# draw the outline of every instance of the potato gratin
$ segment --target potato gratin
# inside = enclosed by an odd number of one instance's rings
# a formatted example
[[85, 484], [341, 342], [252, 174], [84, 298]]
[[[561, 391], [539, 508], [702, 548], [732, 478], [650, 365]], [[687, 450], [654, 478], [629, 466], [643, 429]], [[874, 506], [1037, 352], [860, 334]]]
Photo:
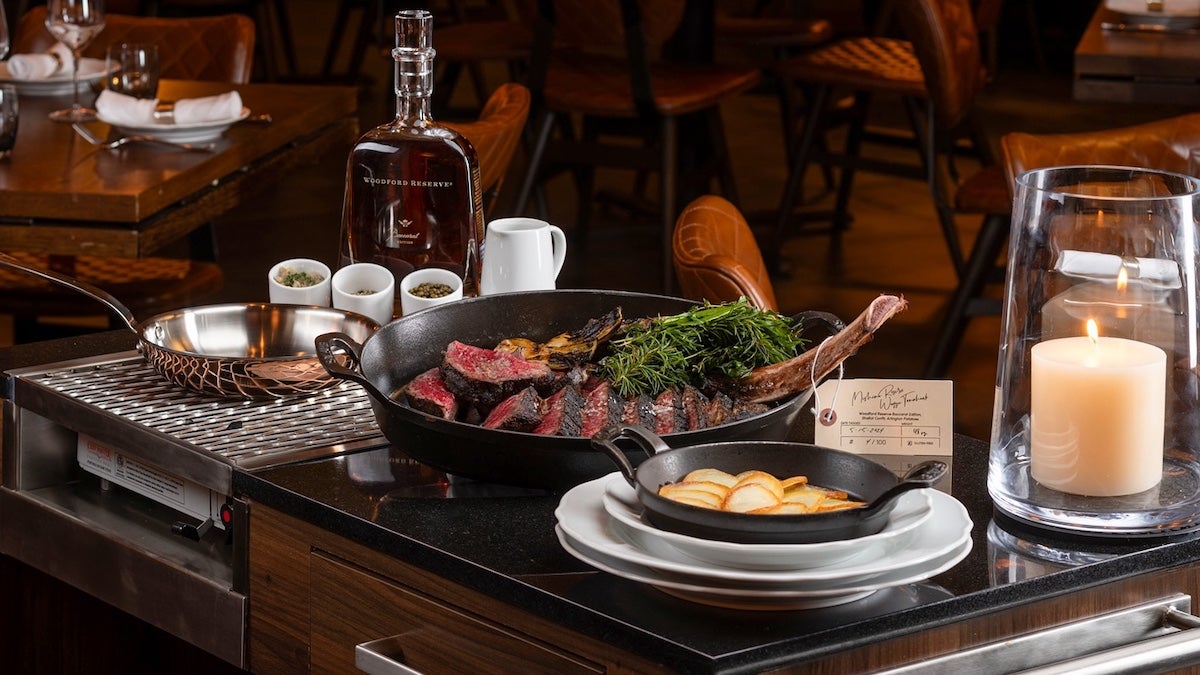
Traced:
[[780, 479], [767, 472], [755, 470], [747, 471], [734, 475], [721, 470], [708, 468], [692, 471], [679, 482], [664, 485], [659, 490], [659, 495], [678, 502], [711, 509], [743, 513], [777, 515], [811, 514], [865, 506], [864, 502], [851, 500], [845, 492], [809, 484], [806, 476], [796, 476]]

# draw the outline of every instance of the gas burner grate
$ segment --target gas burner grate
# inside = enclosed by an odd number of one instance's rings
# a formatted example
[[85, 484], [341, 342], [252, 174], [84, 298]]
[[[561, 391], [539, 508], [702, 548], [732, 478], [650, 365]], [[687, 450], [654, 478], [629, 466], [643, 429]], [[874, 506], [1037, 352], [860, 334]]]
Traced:
[[385, 443], [375, 420], [368, 395], [356, 384], [345, 382], [308, 396], [266, 400], [229, 399], [192, 393], [166, 381], [139, 357], [72, 367], [26, 376], [30, 380], [132, 423], [146, 427], [220, 456], [243, 469], [259, 469], [330, 453], [376, 446]]

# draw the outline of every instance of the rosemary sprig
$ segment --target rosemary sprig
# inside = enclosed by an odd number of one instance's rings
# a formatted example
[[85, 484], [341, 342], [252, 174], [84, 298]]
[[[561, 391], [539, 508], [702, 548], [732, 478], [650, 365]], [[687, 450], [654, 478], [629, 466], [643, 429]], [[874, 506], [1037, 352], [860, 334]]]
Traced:
[[646, 394], [654, 395], [666, 389], [690, 383], [699, 385], [712, 375], [718, 374], [733, 378], [744, 377], [756, 368], [793, 358], [802, 345], [798, 326], [789, 318], [772, 311], [758, 309], [744, 297], [731, 303], [715, 304], [705, 303], [680, 314], [630, 323], [622, 335], [610, 343], [608, 355], [599, 362], [601, 374], [625, 397]]

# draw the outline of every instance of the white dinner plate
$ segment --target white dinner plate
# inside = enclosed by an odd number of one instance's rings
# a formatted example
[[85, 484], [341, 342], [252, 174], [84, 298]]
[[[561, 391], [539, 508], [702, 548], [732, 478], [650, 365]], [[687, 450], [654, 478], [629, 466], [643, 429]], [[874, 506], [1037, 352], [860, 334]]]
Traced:
[[962, 545], [917, 570], [898, 570], [865, 582], [838, 585], [820, 589], [789, 588], [751, 589], [721, 585], [668, 574], [605, 556], [570, 538], [559, 524], [555, 528], [561, 545], [571, 555], [600, 570], [628, 580], [647, 584], [665, 593], [693, 602], [727, 608], [751, 610], [783, 610], [812, 609], [843, 604], [864, 598], [879, 590], [919, 582], [949, 569], [967, 556], [973, 545], [969, 537]]
[[705, 539], [659, 529], [643, 520], [635, 491], [619, 472], [606, 478], [603, 502], [608, 514], [628, 527], [659, 539], [691, 557], [712, 564], [746, 570], [797, 570], [836, 564], [907, 540], [916, 528], [926, 521], [932, 513], [931, 500], [927, 490], [914, 490], [901, 495], [883, 530], [876, 534], [858, 538], [806, 544], [749, 544]]
[[610, 516], [601, 503], [606, 488], [598, 479], [573, 488], [564, 495], [555, 513], [561, 528], [573, 541], [605, 556], [641, 567], [705, 582], [756, 588], [818, 589], [829, 586], [863, 581], [886, 574], [920, 567], [950, 552], [969, 539], [971, 522], [964, 508], [957, 500], [943, 493], [933, 496], [933, 514], [904, 546], [886, 547], [877, 555], [865, 556], [839, 565], [797, 570], [747, 570], [715, 565], [689, 557], [652, 537], [643, 537], [635, 530], [625, 527], [624, 532], [629, 538], [614, 530], [622, 525]]
[[144, 125], [130, 125], [113, 121], [98, 114], [98, 119], [111, 125], [123, 135], [145, 135], [173, 142], [188, 143], [206, 142], [216, 139], [233, 124], [247, 118], [251, 111], [244, 107], [239, 115], [233, 118], [221, 121], [198, 122], [185, 124], [177, 124], [165, 117]]
[[[70, 95], [72, 91], [72, 74], [69, 69], [44, 79], [31, 80], [13, 79], [9, 72], [7, 60], [0, 63], [0, 84], [13, 84], [21, 96], [41, 97]], [[81, 93], [88, 91], [94, 84], [102, 80], [106, 74], [106, 65], [104, 59], [82, 58], [79, 63], [79, 89]]]

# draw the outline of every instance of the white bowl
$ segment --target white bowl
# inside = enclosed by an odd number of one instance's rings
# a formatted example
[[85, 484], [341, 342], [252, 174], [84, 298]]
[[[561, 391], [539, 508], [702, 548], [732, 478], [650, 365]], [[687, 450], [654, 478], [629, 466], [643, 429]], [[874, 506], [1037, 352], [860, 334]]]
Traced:
[[360, 313], [373, 319], [382, 325], [391, 321], [394, 315], [395, 297], [395, 279], [391, 271], [380, 265], [372, 263], [355, 263], [341, 268], [334, 274], [332, 282], [332, 298], [334, 308]]
[[[462, 299], [463, 295], [463, 283], [461, 278], [453, 272], [439, 268], [426, 268], [412, 271], [400, 281], [400, 297], [403, 314], [407, 315], [426, 308]], [[440, 283], [448, 286], [453, 290], [447, 295], [436, 298], [420, 297], [412, 294], [411, 290], [423, 283]]]
[[[317, 260], [298, 258], [283, 261], [272, 267], [268, 275], [269, 297], [271, 303], [310, 305], [328, 307], [331, 301], [331, 273], [329, 267]], [[283, 269], [320, 276], [322, 281], [312, 286], [302, 287], [286, 286], [278, 280]]]

